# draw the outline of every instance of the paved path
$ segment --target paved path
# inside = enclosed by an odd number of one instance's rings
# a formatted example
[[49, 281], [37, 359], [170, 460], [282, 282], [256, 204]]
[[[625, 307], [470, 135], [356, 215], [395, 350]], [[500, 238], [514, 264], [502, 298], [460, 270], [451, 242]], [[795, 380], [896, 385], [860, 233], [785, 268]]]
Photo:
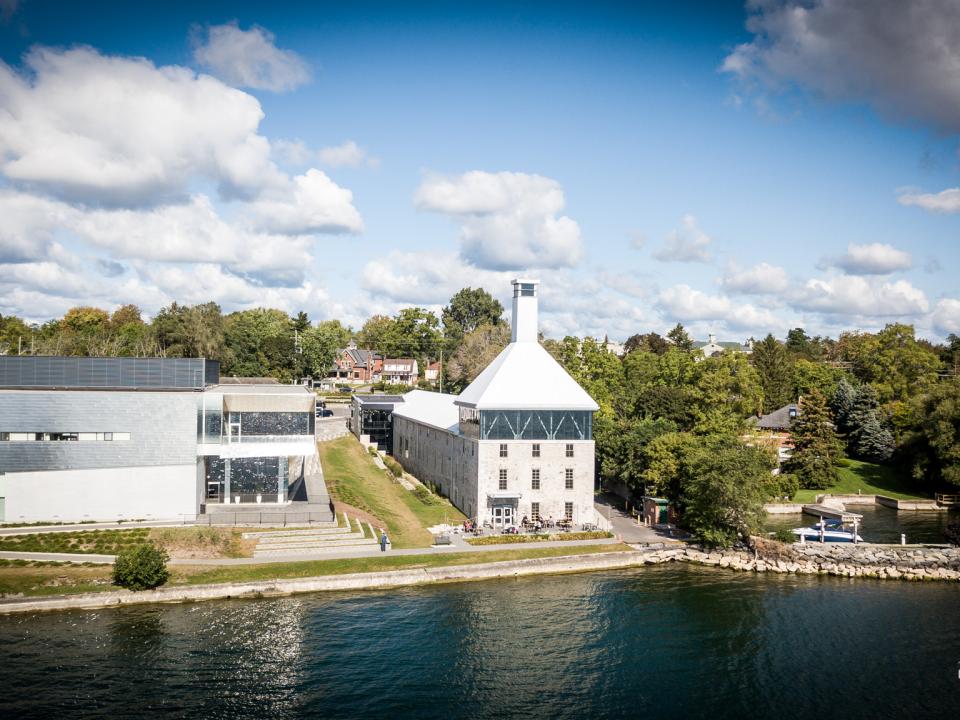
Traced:
[[635, 518], [626, 512], [623, 508], [623, 500], [615, 496], [603, 495], [597, 497], [595, 501], [595, 509], [604, 517], [608, 517], [612, 524], [612, 532], [622, 537], [623, 541], [630, 544], [663, 542], [675, 539], [661, 531], [638, 524]]
[[[609, 544], [615, 540], [608, 538], [591, 540], [569, 541], [548, 541], [532, 543], [513, 543], [477, 546], [459, 542], [449, 546], [436, 546], [424, 548], [390, 549], [382, 554], [378, 546], [367, 549], [297, 555], [289, 555], [266, 558], [210, 558], [198, 559], [176, 558], [169, 561], [170, 565], [194, 565], [227, 566], [285, 563], [294, 562], [371, 557], [383, 555], [421, 555], [442, 554], [454, 552], [485, 552], [536, 547], [577, 547]], [[45, 561], [112, 563], [116, 557], [111, 555], [90, 555], [0, 551], [0, 558]]]

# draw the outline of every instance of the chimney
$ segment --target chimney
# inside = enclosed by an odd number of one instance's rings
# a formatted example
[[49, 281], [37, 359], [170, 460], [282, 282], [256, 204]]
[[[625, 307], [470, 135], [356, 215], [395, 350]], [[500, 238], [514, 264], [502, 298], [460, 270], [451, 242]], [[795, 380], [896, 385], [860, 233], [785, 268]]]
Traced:
[[708, 340], [710, 345], [712, 345], [716, 344], [716, 336], [712, 333], [708, 335]]
[[538, 290], [539, 280], [519, 278], [512, 281], [513, 290], [512, 313], [512, 342], [538, 342]]

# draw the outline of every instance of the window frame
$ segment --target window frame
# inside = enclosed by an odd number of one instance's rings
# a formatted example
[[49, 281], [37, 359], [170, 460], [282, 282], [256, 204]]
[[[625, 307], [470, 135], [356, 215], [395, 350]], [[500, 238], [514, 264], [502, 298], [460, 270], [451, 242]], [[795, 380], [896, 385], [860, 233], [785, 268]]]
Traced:
[[574, 472], [573, 468], [566, 468], [564, 477], [565, 487], [566, 490], [570, 490], [574, 489]]
[[565, 457], [570, 458], [574, 457], [574, 443], [565, 443]]

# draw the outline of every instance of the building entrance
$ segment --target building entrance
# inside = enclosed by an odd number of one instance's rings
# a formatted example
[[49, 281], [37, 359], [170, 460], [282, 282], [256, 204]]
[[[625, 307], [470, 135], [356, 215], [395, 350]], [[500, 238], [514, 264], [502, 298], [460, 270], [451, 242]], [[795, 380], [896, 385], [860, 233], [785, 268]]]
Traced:
[[493, 523], [494, 527], [510, 527], [515, 525], [515, 508], [511, 505], [495, 505], [493, 508]]

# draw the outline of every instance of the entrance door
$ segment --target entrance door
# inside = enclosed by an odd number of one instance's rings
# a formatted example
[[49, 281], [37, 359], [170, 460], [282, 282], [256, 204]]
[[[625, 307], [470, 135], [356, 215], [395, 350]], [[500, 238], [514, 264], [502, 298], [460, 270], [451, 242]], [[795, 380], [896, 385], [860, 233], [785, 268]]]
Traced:
[[207, 481], [207, 489], [206, 498], [208, 502], [221, 502], [222, 498], [221, 498], [223, 486], [223, 481]]
[[514, 507], [510, 505], [497, 505], [493, 507], [493, 523], [495, 527], [509, 527], [515, 524], [515, 516]]

